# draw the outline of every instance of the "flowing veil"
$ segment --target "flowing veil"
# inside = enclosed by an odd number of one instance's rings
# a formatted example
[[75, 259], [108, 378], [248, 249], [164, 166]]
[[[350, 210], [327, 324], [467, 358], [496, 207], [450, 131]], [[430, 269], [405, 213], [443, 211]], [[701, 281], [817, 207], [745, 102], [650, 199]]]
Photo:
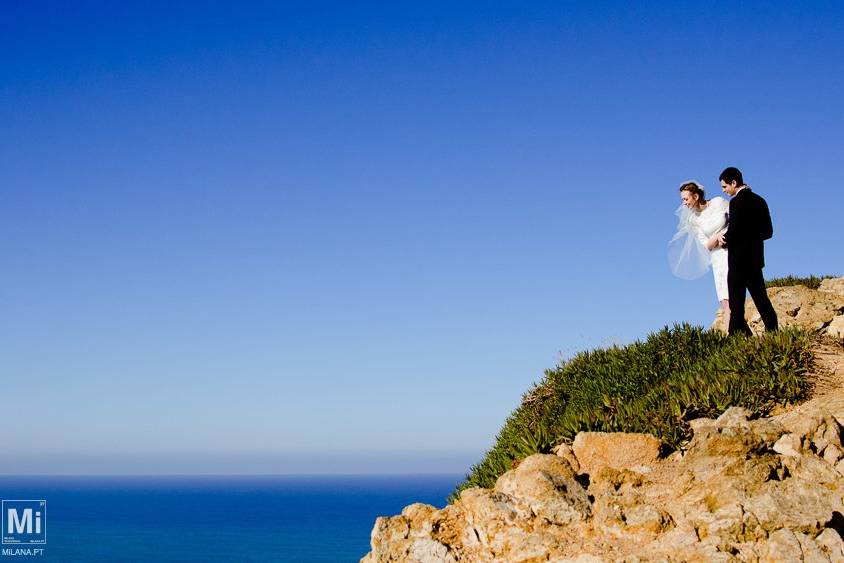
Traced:
[[711, 259], [709, 252], [697, 237], [696, 227], [692, 222], [692, 211], [682, 204], [675, 212], [679, 220], [677, 231], [668, 244], [668, 260], [672, 273], [677, 277], [688, 280], [697, 279], [706, 273], [710, 266]]

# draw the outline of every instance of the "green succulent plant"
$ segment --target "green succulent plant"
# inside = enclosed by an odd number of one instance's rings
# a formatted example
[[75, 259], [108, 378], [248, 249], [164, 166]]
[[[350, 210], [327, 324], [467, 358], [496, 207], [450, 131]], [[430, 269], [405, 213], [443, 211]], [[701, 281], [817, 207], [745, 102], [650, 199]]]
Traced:
[[534, 453], [549, 453], [556, 444], [572, 440], [579, 431], [620, 431], [649, 433], [660, 439], [667, 450], [681, 448], [692, 435], [687, 421], [700, 417], [715, 417], [731, 406], [742, 406], [759, 415], [767, 414], [775, 405], [798, 401], [808, 393], [807, 371], [811, 368], [813, 334], [792, 328], [755, 338], [735, 337], [681, 323], [651, 334], [646, 339], [627, 345], [585, 351], [551, 369], [545, 370], [544, 378], [523, 395], [521, 404], [508, 416], [493, 445], [481, 461], [471, 467], [470, 472], [448, 499], [453, 502], [462, 490], [473, 486], [492, 487], [498, 477], [523, 458]]

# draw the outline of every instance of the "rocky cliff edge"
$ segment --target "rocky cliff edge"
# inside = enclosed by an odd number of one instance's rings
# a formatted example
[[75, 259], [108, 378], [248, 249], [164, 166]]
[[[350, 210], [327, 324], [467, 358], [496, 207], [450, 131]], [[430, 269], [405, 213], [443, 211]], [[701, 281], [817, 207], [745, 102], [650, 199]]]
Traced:
[[[558, 445], [554, 454], [534, 454], [500, 477], [492, 490], [475, 487], [462, 491], [458, 501], [442, 509], [419, 503], [406, 506], [400, 515], [377, 518], [371, 536], [371, 549], [361, 563], [396, 561], [435, 562], [479, 561], [560, 562], [643, 561], [769, 561], [844, 562], [844, 285], [844, 278], [825, 280], [818, 291], [797, 285], [768, 290], [783, 326], [798, 324], [824, 335], [816, 351], [815, 389], [810, 400], [775, 416], [753, 420], [745, 409], [732, 407], [716, 419], [692, 420], [693, 437], [686, 449], [661, 458], [659, 441], [647, 434], [581, 432], [571, 444]], [[746, 313], [752, 328], [759, 330], [760, 322], [751, 302]], [[712, 328], [723, 329], [723, 319], [719, 313]]]

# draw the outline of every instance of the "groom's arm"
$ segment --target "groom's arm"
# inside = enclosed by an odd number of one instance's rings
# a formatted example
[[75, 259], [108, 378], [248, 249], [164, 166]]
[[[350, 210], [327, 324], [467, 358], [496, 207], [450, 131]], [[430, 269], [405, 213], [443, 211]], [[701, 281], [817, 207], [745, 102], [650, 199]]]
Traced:
[[732, 198], [729, 203], [729, 215], [727, 229], [723, 237], [728, 247], [733, 244], [741, 237], [740, 233], [743, 226], [743, 221], [744, 219], [741, 207], [741, 201]]
[[767, 240], [771, 238], [773, 234], [773, 228], [770, 213], [766, 201], [762, 198], [760, 198], [759, 215], [759, 234], [762, 240]]

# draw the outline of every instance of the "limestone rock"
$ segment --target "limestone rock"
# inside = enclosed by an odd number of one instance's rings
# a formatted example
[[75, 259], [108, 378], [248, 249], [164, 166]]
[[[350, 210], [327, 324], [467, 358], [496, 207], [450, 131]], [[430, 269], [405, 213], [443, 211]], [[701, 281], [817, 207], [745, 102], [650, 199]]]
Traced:
[[575, 474], [570, 464], [564, 459], [555, 455], [535, 454], [527, 458], [515, 469], [502, 475], [496, 482], [495, 490], [504, 493], [520, 500], [529, 506], [535, 515], [544, 518], [554, 524], [564, 525], [576, 521], [587, 519], [590, 515], [591, 507], [588, 495], [582, 486], [575, 479]]
[[567, 461], [575, 472], [580, 472], [580, 465], [570, 444], [562, 443], [552, 449], [553, 452]]
[[831, 320], [827, 328], [827, 334], [833, 338], [844, 341], [844, 315], [838, 315]]
[[815, 538], [815, 542], [822, 550], [832, 563], [844, 563], [844, 542], [838, 533], [833, 528], [827, 528]]
[[844, 296], [844, 277], [837, 277], [839, 278], [834, 278], [822, 280], [818, 291], [832, 293], [840, 296]]
[[791, 561], [809, 563], [829, 563], [829, 558], [810, 536], [785, 529], [781, 529], [771, 534], [764, 547], [759, 562], [778, 562]]
[[651, 466], [658, 460], [661, 446], [660, 441], [650, 435], [626, 433], [581, 432], [576, 435], [572, 448], [580, 466], [580, 473], [594, 474], [604, 467], [610, 467], [616, 469], [626, 468], [645, 473], [650, 471]]
[[799, 457], [801, 455], [802, 445], [802, 439], [796, 434], [785, 434], [773, 445], [773, 450], [778, 453], [785, 456]]

